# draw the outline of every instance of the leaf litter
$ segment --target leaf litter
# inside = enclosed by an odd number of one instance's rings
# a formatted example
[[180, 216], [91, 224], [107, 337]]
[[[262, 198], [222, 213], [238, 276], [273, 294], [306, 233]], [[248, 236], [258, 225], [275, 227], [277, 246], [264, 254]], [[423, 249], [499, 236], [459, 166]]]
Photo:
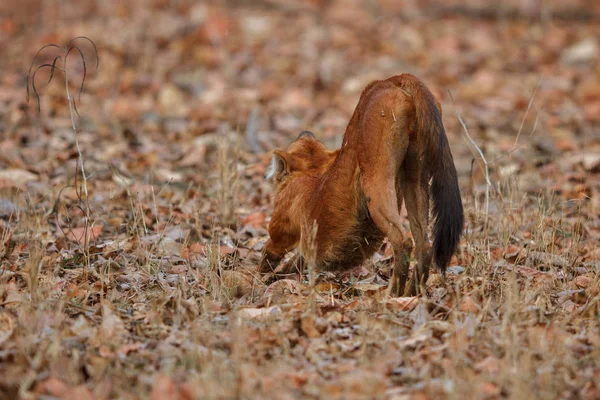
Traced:
[[[600, 263], [599, 141], [600, 84], [597, 72], [599, 27], [593, 22], [600, 9], [589, 1], [505, 2], [490, 9], [476, 1], [423, 2], [410, 6], [395, 2], [321, 1], [230, 2], [216, 3], [143, 1], [144, 7], [110, 6], [87, 0], [65, 5], [28, 2], [6, 14], [0, 4], [0, 88], [0, 397], [103, 399], [122, 398], [181, 399], [278, 398], [400, 399], [417, 398], [600, 398]], [[313, 130], [331, 149], [337, 146], [362, 88], [371, 80], [409, 71], [423, 78], [440, 99], [460, 181], [467, 218], [465, 234], [445, 279], [432, 274], [425, 297], [386, 298], [392, 259], [385, 245], [367, 264], [346, 273], [318, 273], [314, 287], [298, 272], [269, 283], [255, 272], [267, 234], [273, 191], [264, 178], [271, 149], [283, 147], [303, 129]], [[95, 71], [92, 49], [80, 45], [88, 66], [83, 93], [78, 94], [83, 65], [67, 64], [77, 109], [78, 144], [83, 155], [89, 197], [82, 203], [83, 184], [64, 86], [56, 75], [48, 86], [43, 71], [35, 78], [41, 106], [25, 102], [24, 74], [36, 51], [46, 43], [67, 43], [82, 32], [96, 43], [101, 62]], [[487, 159], [492, 186], [489, 215], [484, 216], [485, 172], [463, 138], [448, 92]], [[51, 53], [40, 53], [39, 65], [54, 63]]]

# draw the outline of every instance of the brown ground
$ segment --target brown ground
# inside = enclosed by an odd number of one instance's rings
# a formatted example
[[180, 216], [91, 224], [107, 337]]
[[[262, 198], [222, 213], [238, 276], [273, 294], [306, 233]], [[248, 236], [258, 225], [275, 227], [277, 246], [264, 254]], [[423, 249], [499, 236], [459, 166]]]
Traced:
[[[502, 2], [493, 6], [481, 1], [422, 2], [412, 1], [237, 1], [194, 3], [188, 0], [91, 1], [9, 0], [0, 7], [0, 398], [292, 399], [297, 398], [381, 399], [474, 398], [600, 398], [600, 133], [600, 7], [593, 1]], [[427, 298], [384, 298], [391, 261], [386, 247], [367, 265], [340, 276], [320, 274], [314, 287], [296, 276], [265, 286], [253, 272], [266, 236], [273, 187], [263, 177], [271, 149], [284, 146], [303, 129], [311, 129], [332, 148], [337, 146], [362, 88], [371, 80], [383, 78], [408, 71], [422, 78], [440, 99], [460, 179], [467, 216], [466, 232], [445, 284], [437, 273], [430, 278]], [[26, 103], [26, 73], [37, 50], [46, 43], [65, 44], [79, 34], [94, 39], [101, 57], [97, 71], [92, 47], [84, 40], [76, 41], [85, 56], [87, 73], [83, 95], [77, 96], [83, 69], [75, 51], [68, 56], [69, 89], [80, 115], [72, 128], [62, 71], [47, 85], [49, 67], [36, 74], [41, 113], [34, 92]], [[485, 167], [475, 147], [468, 144], [456, 112], [460, 114], [488, 163], [490, 202], [486, 208]], [[35, 65], [53, 62], [55, 49], [46, 49]], [[75, 137], [79, 144], [88, 182], [82, 181]]]

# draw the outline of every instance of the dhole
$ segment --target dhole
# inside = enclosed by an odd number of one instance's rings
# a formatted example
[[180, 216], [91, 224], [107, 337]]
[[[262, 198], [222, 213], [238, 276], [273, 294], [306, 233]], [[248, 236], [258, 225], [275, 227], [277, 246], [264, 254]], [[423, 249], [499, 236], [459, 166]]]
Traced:
[[[390, 287], [394, 295], [414, 295], [425, 286], [432, 258], [443, 274], [457, 246], [463, 227], [463, 208], [453, 159], [443, 125], [440, 105], [422, 81], [410, 74], [402, 74], [385, 80], [372, 82], [364, 89], [344, 135], [342, 148], [330, 152], [309, 132], [302, 132], [286, 151], [274, 150], [268, 177], [274, 178], [276, 189], [273, 214], [269, 227], [270, 238], [264, 248], [260, 269], [263, 273], [273, 271], [286, 253], [299, 246], [300, 255], [305, 255], [311, 242], [316, 248], [315, 265], [323, 270], [343, 270], [357, 266], [376, 251], [386, 236], [394, 248], [395, 265]], [[402, 234], [400, 211], [403, 199], [406, 205], [418, 262], [411, 281], [408, 280], [412, 241]], [[433, 204], [433, 249], [429, 244], [427, 233], [430, 196]], [[307, 234], [316, 220], [316, 237]]]

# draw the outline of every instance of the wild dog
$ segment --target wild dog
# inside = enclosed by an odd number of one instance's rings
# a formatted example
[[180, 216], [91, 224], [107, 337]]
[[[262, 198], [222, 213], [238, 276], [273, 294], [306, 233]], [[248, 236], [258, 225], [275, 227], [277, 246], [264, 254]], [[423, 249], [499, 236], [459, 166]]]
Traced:
[[[458, 245], [463, 226], [463, 208], [453, 159], [442, 121], [441, 105], [421, 80], [410, 74], [403, 74], [384, 80], [372, 82], [364, 89], [346, 130], [341, 148], [331, 152], [309, 132], [303, 132], [285, 151], [274, 150], [268, 176], [275, 181], [274, 209], [269, 226], [269, 238], [265, 246], [259, 272], [266, 273], [275, 269], [286, 253], [298, 247], [300, 255], [305, 255], [310, 239], [316, 246], [315, 265], [322, 270], [344, 270], [357, 266], [376, 251], [386, 236], [393, 247], [395, 264], [389, 288], [394, 295], [415, 295], [426, 283], [432, 258], [440, 271], [444, 273]], [[402, 233], [400, 211], [404, 199], [418, 263], [409, 282], [409, 263], [413, 245]], [[433, 247], [429, 244], [428, 235], [430, 197], [433, 204]], [[316, 237], [311, 239], [307, 233], [316, 221]]]

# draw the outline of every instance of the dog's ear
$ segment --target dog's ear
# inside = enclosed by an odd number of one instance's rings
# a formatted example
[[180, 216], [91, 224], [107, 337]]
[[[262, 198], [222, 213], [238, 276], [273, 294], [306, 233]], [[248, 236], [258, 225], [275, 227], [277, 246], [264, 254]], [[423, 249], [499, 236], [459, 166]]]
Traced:
[[302, 131], [299, 135], [296, 140], [298, 140], [304, 137], [313, 138], [311, 139], [316, 139], [313, 133], [309, 131]]
[[275, 182], [278, 183], [290, 173], [292, 169], [293, 160], [293, 156], [288, 153], [284, 151], [278, 150], [274, 150], [272, 156], [271, 164], [267, 170], [266, 179], [274, 179]]

